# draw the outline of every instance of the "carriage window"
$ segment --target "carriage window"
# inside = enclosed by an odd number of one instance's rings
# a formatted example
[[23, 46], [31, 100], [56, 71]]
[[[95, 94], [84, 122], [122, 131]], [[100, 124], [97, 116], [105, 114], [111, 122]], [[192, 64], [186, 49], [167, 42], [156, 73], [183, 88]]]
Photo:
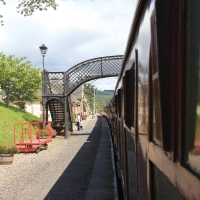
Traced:
[[114, 99], [116, 100], [114, 100], [115, 104], [116, 111], [115, 111], [117, 115], [118, 113], [118, 96], [116, 95]]
[[186, 12], [185, 17], [186, 21], [185, 26], [185, 51], [185, 92], [186, 96], [184, 97], [185, 101], [185, 120], [183, 130], [185, 131], [183, 149], [184, 147], [184, 156], [183, 160], [186, 167], [193, 171], [196, 175], [200, 177], [200, 16], [199, 12], [200, 8], [200, 1], [192, 1], [186, 0], [186, 7], [190, 9], [185, 9]]
[[128, 100], [127, 94], [128, 94], [126, 82], [127, 78], [127, 74], [124, 78], [123, 76], [123, 80], [124, 92], [124, 118], [126, 125], [127, 123], [127, 114], [128, 116], [127, 109], [128, 105], [127, 104], [127, 98]]
[[117, 109], [118, 113], [119, 118], [121, 118], [122, 105], [121, 96], [122, 92], [120, 88], [118, 91], [117, 98], [118, 96], [117, 100], [118, 110]]
[[129, 183], [128, 193], [128, 199], [131, 200], [135, 199], [137, 198], [136, 189], [137, 181], [136, 176], [137, 178], [136, 171], [136, 160], [135, 147], [135, 143], [133, 137], [132, 137], [130, 132], [126, 131], [125, 130], [126, 135], [127, 153], [127, 166], [128, 164], [127, 171], [127, 179]]
[[151, 18], [151, 35], [152, 39], [151, 44], [151, 64], [150, 62], [151, 67], [150, 71], [151, 77], [150, 76], [151, 83], [150, 83], [152, 90], [152, 95], [151, 93], [152, 99], [152, 110], [153, 116], [151, 116], [153, 120], [152, 123], [152, 128], [153, 136], [152, 140], [162, 146], [162, 134], [161, 115], [160, 96], [160, 88], [159, 81], [158, 62], [158, 57], [157, 40], [157, 36], [156, 19], [155, 10]]
[[170, 131], [170, 100], [169, 102], [170, 96], [170, 62], [170, 37], [171, 33], [170, 31], [171, 26], [170, 22], [171, 10], [171, 0], [166, 1], [160, 0], [155, 1], [155, 9], [152, 14], [151, 19], [151, 39], [150, 60], [151, 58], [150, 67], [151, 78], [150, 76], [151, 83], [152, 107], [153, 114], [152, 118], [153, 120], [152, 124], [153, 124], [151, 129], [153, 134], [152, 140], [165, 150], [170, 150], [172, 144], [171, 139], [172, 139]]
[[126, 71], [126, 79], [124, 81], [124, 109], [125, 113], [124, 113], [126, 125], [130, 128], [134, 126], [134, 108], [134, 87], [133, 68], [129, 69], [131, 70]]

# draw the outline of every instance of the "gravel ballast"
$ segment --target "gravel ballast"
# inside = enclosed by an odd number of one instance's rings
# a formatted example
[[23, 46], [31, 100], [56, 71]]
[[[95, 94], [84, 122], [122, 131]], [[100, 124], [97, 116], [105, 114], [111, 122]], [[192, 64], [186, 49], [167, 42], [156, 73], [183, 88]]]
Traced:
[[90, 180], [98, 148], [101, 131], [102, 120], [91, 119], [83, 120], [84, 130], [80, 132], [75, 131], [67, 140], [62, 136], [57, 136], [52, 142], [48, 144], [48, 149], [40, 151], [38, 154], [32, 153], [26, 154], [22, 153], [14, 155], [14, 160], [12, 165], [0, 165], [0, 199], [4, 200], [23, 199], [35, 200], [50, 199], [84, 199]]

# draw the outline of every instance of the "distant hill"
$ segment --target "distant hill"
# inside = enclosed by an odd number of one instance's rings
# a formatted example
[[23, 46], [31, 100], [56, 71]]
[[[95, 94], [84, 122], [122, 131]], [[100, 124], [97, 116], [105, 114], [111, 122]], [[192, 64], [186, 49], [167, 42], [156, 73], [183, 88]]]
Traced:
[[112, 98], [114, 93], [114, 90], [107, 90], [101, 91], [97, 90], [96, 101], [96, 110], [98, 111], [102, 111], [102, 107], [108, 104]]
[[98, 95], [113, 95], [114, 94], [114, 90], [109, 90], [99, 91], [98, 89], [97, 94]]

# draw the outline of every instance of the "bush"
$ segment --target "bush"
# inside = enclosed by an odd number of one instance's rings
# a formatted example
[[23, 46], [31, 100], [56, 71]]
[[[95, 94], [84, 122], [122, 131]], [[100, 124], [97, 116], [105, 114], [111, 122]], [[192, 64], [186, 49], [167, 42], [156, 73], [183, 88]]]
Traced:
[[7, 152], [7, 147], [5, 146], [0, 145], [0, 154], [6, 154]]
[[48, 136], [49, 134], [47, 130], [40, 130], [40, 136]]
[[18, 147], [14, 146], [16, 145], [6, 146], [0, 145], [0, 154], [14, 154], [18, 153]]
[[72, 114], [72, 122], [75, 122], [76, 120], [76, 114]]

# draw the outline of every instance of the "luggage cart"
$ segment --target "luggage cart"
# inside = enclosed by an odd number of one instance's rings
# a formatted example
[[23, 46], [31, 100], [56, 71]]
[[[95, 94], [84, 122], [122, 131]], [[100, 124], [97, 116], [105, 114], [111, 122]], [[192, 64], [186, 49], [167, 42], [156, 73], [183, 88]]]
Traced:
[[30, 153], [28, 152], [33, 152], [38, 153], [40, 150], [40, 148], [47, 149], [49, 141], [50, 142], [52, 142], [52, 136], [53, 132], [51, 126], [51, 122], [47, 121], [45, 122], [28, 122], [18, 123], [14, 124], [14, 144], [19, 148], [19, 152]]

